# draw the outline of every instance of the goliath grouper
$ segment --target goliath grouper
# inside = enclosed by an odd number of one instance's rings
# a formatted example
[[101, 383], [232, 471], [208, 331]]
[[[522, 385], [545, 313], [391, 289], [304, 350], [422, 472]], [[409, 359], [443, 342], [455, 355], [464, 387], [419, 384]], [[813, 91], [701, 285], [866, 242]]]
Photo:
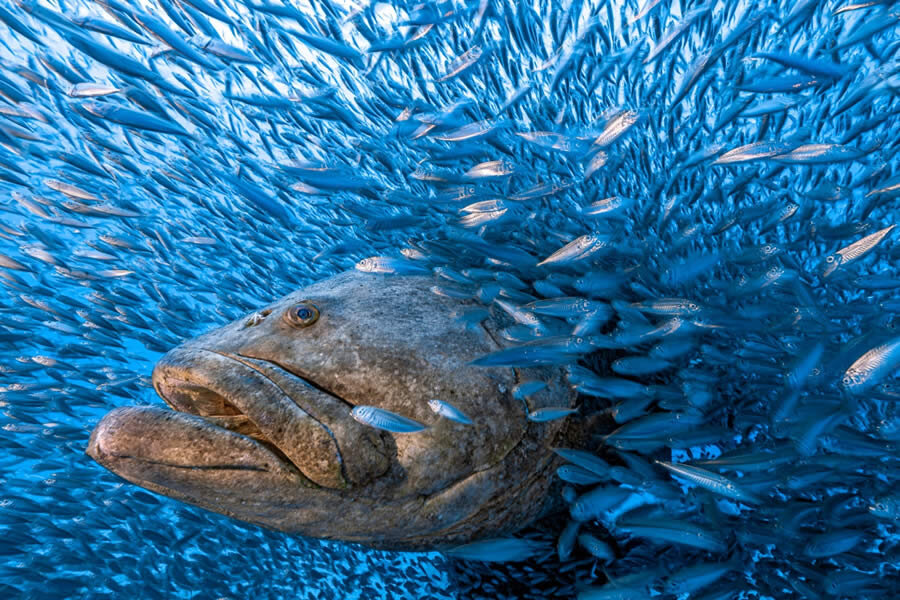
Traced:
[[[531, 412], [573, 405], [576, 395], [565, 383], [562, 370], [550, 367], [484, 369], [468, 363], [497, 349], [497, 323], [490, 318], [477, 328], [463, 328], [450, 315], [466, 303], [431, 293], [431, 277], [409, 276], [387, 277], [348, 272], [300, 290], [255, 313], [176, 347], [162, 358], [153, 372], [153, 386], [173, 411], [149, 406], [118, 408], [104, 417], [91, 436], [87, 454], [114, 473], [149, 490], [245, 521], [309, 536], [357, 542], [373, 547], [412, 550], [445, 548], [516, 531], [548, 509], [553, 471], [562, 461], [550, 450], [563, 436], [579, 435], [566, 430], [566, 419], [536, 422], [527, 418], [526, 405], [512, 393], [517, 382], [538, 378], [549, 384], [526, 399]], [[395, 433], [356, 421], [350, 411], [360, 405], [384, 415], [401, 416], [428, 427], [413, 433]], [[428, 405], [436, 399], [466, 415], [471, 425], [440, 415]]]

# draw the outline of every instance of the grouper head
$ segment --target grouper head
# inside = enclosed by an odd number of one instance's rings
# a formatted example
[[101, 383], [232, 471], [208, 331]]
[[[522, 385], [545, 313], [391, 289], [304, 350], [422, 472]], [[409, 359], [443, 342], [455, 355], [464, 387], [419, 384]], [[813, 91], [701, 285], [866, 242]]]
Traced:
[[[468, 363], [499, 348], [498, 324], [492, 316], [476, 328], [462, 326], [452, 315], [467, 304], [433, 293], [431, 277], [371, 275], [352, 271], [306, 287], [254, 313], [175, 347], [157, 363], [152, 385], [171, 410], [147, 406], [114, 409], [101, 420], [91, 436], [87, 453], [104, 467], [141, 487], [241, 520], [308, 536], [357, 542], [374, 547], [412, 550], [441, 548], [514, 531], [535, 518], [545, 508], [552, 472], [558, 461], [550, 450], [565, 427], [563, 420], [537, 424], [526, 419], [524, 401], [513, 397], [512, 386], [523, 379], [543, 379], [549, 386], [528, 399], [529, 407], [571, 406], [575, 399], [559, 369], [483, 368]], [[425, 424], [427, 428], [417, 433], [392, 433], [353, 420], [350, 410], [359, 405], [378, 407]], [[473, 420], [470, 426], [438, 415], [428, 407], [430, 398], [448, 401]]]

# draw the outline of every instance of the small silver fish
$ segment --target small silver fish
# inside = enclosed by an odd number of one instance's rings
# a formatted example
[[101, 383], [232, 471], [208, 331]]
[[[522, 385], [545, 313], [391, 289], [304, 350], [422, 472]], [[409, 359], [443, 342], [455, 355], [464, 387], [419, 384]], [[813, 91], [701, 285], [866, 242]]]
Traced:
[[531, 380], [532, 381], [523, 381], [513, 387], [513, 397], [519, 400], [523, 400], [528, 397], [542, 390], [547, 387], [547, 382]]
[[437, 414], [448, 419], [462, 424], [469, 425], [473, 424], [472, 420], [459, 409], [448, 402], [438, 399], [428, 399], [428, 406]]
[[721, 154], [712, 164], [717, 165], [741, 163], [764, 159], [788, 153], [794, 149], [797, 145], [777, 142], [756, 142], [735, 148]]
[[592, 485], [603, 482], [605, 478], [597, 475], [587, 470], [572, 464], [567, 464], [559, 466], [557, 470], [557, 475], [561, 480], [574, 485]]
[[633, 491], [613, 485], [612, 486], [598, 487], [578, 497], [570, 507], [570, 514], [574, 520], [582, 522], [589, 521], [599, 517], [608, 511], [624, 502]]
[[723, 552], [726, 548], [722, 536], [710, 530], [686, 521], [678, 521], [674, 519], [657, 517], [658, 518], [635, 518], [621, 519], [617, 524], [617, 528], [628, 532], [637, 537], [648, 538], [655, 541], [678, 544], [715, 552]]
[[586, 258], [598, 251], [609, 246], [609, 241], [607, 236], [596, 234], [587, 234], [579, 237], [564, 246], [536, 265], [541, 266], [549, 264], [565, 264]]
[[[561, 297], [536, 301], [529, 304], [525, 307], [536, 313], [544, 315], [566, 318], [581, 316], [604, 307], [608, 309], [608, 305], [600, 302], [577, 297]], [[610, 316], [613, 311], [608, 310]]]
[[864, 237], [828, 256], [822, 264], [822, 277], [827, 278], [834, 274], [839, 268], [859, 260], [870, 252], [897, 226], [891, 224], [890, 226]]
[[868, 511], [872, 514], [877, 517], [896, 521], [900, 521], [900, 494], [896, 494], [877, 498], [868, 506]]
[[900, 336], [886, 343], [871, 349], [858, 358], [846, 371], [842, 380], [843, 387], [853, 393], [860, 393], [878, 382], [881, 378], [895, 370], [900, 364]]
[[670, 368], [673, 365], [665, 359], [646, 356], [630, 356], [618, 359], [612, 363], [612, 370], [618, 374], [622, 375], [637, 376], [653, 374]]
[[476, 64], [485, 54], [485, 50], [480, 46], [475, 46], [462, 54], [452, 61], [448, 67], [447, 72], [436, 81], [442, 82], [457, 76], [461, 73], [467, 70]]
[[624, 110], [611, 118], [607, 123], [604, 129], [594, 141], [592, 145], [602, 148], [610, 145], [623, 135], [640, 120], [640, 115], [636, 111], [630, 110]]
[[534, 313], [500, 299], [495, 299], [494, 302], [518, 323], [519, 323], [540, 332], [546, 332], [547, 328]]
[[714, 493], [745, 502], [759, 504], [759, 499], [738, 487], [735, 483], [727, 478], [704, 469], [685, 464], [677, 464], [664, 461], [656, 461], [656, 463], [666, 468], [678, 476], [687, 480]]
[[470, 168], [465, 174], [466, 177], [473, 179], [504, 177], [511, 175], [515, 172], [515, 167], [509, 161], [501, 160], [495, 160], [493, 161], [488, 161], [477, 164]]
[[69, 92], [69, 96], [75, 98], [97, 97], [115, 94], [121, 91], [121, 88], [100, 83], [88, 82], [76, 83]]
[[[687, 593], [693, 596], [694, 592], [703, 588], [720, 579], [729, 572], [737, 569], [735, 564], [729, 563], [703, 563], [690, 565], [670, 575], [665, 581], [666, 591], [679, 597]], [[730, 591], [727, 597], [732, 596]]]
[[589, 207], [583, 210], [583, 214], [588, 216], [609, 217], [619, 217], [624, 218], [626, 212], [636, 204], [632, 198], [627, 198], [620, 196], [614, 196], [592, 202]]
[[608, 153], [601, 150], [594, 153], [588, 162], [584, 172], [584, 180], [590, 179], [592, 175], [608, 163]]
[[377, 407], [363, 405], [354, 407], [351, 411], [351, 416], [357, 421], [365, 425], [395, 433], [414, 433], [422, 431], [429, 427], [417, 421]]
[[847, 552], [857, 545], [865, 536], [865, 532], [849, 529], [837, 529], [816, 535], [811, 538], [804, 547], [804, 554], [811, 558], [824, 558]]
[[427, 274], [428, 270], [422, 266], [414, 264], [407, 259], [403, 259], [390, 257], [375, 256], [360, 260], [355, 266], [357, 270], [364, 272], [371, 273], [400, 274]]
[[686, 316], [695, 315], [703, 310], [699, 304], [686, 299], [678, 298], [661, 298], [632, 304], [633, 307], [645, 313], [668, 316]]
[[135, 271], [124, 269], [110, 269], [104, 270], [96, 271], [96, 275], [100, 277], [109, 278], [117, 278], [135, 274]]
[[562, 561], [568, 560], [574, 547], [580, 524], [578, 521], [570, 520], [560, 534], [557, 543], [557, 553]]
[[189, 243], [197, 245], [214, 245], [219, 242], [214, 238], [206, 236], [190, 236], [181, 239], [180, 241], [185, 243]]
[[582, 450], [567, 448], [553, 448], [554, 452], [566, 460], [601, 477], [607, 477], [609, 473], [610, 467], [608, 463], [590, 452]]
[[593, 556], [601, 560], [610, 561], [614, 559], [615, 555], [612, 549], [608, 544], [588, 533], [581, 533], [577, 538], [579, 544], [584, 548]]
[[527, 419], [533, 422], [546, 422], [566, 417], [577, 412], [577, 408], [555, 407], [546, 407], [533, 411], [529, 411]]
[[68, 183], [51, 179], [47, 179], [43, 181], [46, 186], [67, 196], [73, 198], [84, 200], [99, 202], [99, 198], [89, 192]]

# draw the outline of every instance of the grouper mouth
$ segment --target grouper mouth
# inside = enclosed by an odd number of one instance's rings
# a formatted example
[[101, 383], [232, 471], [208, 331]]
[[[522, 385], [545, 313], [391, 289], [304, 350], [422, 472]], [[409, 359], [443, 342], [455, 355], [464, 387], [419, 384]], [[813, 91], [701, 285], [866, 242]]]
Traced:
[[[179, 347], [164, 355], [153, 371], [153, 388], [172, 410], [145, 407], [112, 410], [96, 427], [87, 453], [116, 473], [142, 484], [153, 483], [169, 489], [177, 488], [181, 470], [271, 472], [289, 478], [302, 487], [340, 489], [367, 481], [387, 470], [387, 459], [378, 434], [359, 430], [349, 415], [350, 407], [344, 401], [273, 362], [261, 358], [194, 347]], [[345, 461], [341, 451], [342, 444], [358, 449], [360, 441], [371, 450], [365, 459]]]
[[172, 410], [199, 417], [210, 424], [251, 439], [264, 447], [285, 465], [300, 472], [298, 466], [271, 440], [263, 432], [253, 419], [239, 409], [237, 405], [231, 401], [227, 397], [208, 387], [172, 376], [165, 378], [165, 382], [154, 381], [154, 387], [159, 395]]

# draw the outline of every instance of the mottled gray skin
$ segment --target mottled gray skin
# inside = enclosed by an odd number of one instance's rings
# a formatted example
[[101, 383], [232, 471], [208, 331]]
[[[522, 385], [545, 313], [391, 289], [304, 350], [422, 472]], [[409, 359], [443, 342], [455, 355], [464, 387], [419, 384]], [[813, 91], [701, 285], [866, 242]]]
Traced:
[[[508, 534], [532, 522], [546, 507], [554, 467], [560, 463], [550, 449], [564, 432], [565, 420], [535, 424], [526, 419], [523, 403], [511, 396], [516, 381], [539, 378], [549, 381], [549, 387], [529, 399], [531, 408], [574, 405], [575, 397], [559, 369], [481, 368], [467, 363], [499, 348], [493, 319], [471, 332], [455, 322], [451, 313], [465, 304], [430, 292], [433, 281], [427, 277], [386, 276], [347, 272], [298, 291], [257, 312], [178, 346], [163, 357], [153, 372], [153, 385], [172, 410], [149, 407], [120, 408], [104, 416], [92, 434], [87, 453], [106, 468], [147, 489], [245, 521], [288, 532], [402, 550], [440, 549], [482, 538]], [[421, 433], [393, 434], [358, 423], [349, 414], [354, 405], [374, 405], [414, 419], [430, 426]], [[306, 328], [292, 325], [284, 318], [285, 312], [306, 299], [320, 308], [319, 320]], [[429, 398], [448, 400], [473, 419], [474, 427], [439, 417], [427, 405]]]

